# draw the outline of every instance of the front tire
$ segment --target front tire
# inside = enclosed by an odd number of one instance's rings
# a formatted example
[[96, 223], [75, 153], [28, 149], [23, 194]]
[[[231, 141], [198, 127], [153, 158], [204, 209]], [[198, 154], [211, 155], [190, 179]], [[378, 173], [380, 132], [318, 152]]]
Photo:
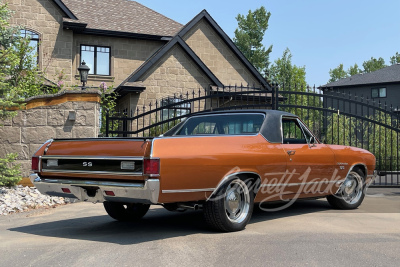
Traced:
[[337, 209], [355, 209], [360, 206], [365, 196], [365, 181], [363, 172], [359, 169], [355, 169], [350, 172], [341, 186], [337, 194], [328, 196], [327, 199], [331, 206]]
[[253, 192], [250, 192], [246, 184], [241, 179], [236, 179], [226, 183], [210, 200], [209, 200], [203, 205], [203, 210], [206, 223], [212, 228], [216, 230], [227, 232], [239, 231], [244, 229], [251, 218], [253, 210], [254, 202]]
[[127, 204], [115, 202], [104, 202], [103, 204], [105, 209], [109, 216], [116, 220], [121, 221], [135, 221], [139, 220], [146, 214], [150, 207], [150, 205], [148, 204], [132, 203]]

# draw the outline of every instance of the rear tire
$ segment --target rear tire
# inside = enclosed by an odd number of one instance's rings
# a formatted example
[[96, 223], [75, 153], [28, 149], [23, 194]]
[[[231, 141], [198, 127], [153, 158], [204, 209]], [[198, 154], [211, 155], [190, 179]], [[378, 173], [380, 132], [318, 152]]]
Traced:
[[356, 209], [361, 204], [365, 196], [365, 184], [364, 173], [359, 169], [355, 169], [350, 172], [341, 186], [337, 194], [328, 196], [327, 199], [331, 206], [337, 209], [345, 209], [343, 210]]
[[146, 214], [150, 207], [150, 205], [148, 204], [132, 203], [127, 204], [115, 202], [104, 202], [103, 204], [105, 209], [109, 216], [116, 220], [121, 221], [135, 221], [139, 220]]
[[244, 182], [238, 178], [227, 183], [209, 200], [203, 206], [204, 217], [207, 224], [212, 228], [216, 230], [227, 232], [239, 231], [244, 229], [251, 218], [252, 212], [253, 212], [254, 200], [253, 192], [249, 192], [248, 188]]

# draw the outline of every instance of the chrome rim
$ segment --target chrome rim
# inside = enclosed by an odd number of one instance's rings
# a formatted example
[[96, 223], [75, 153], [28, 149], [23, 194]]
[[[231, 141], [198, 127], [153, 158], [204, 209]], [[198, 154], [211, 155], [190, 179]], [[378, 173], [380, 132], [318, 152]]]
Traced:
[[228, 219], [232, 222], [236, 223], [240, 223], [244, 221], [248, 215], [250, 204], [250, 196], [249, 191], [245, 183], [239, 179], [236, 179], [229, 184], [226, 190], [224, 200], [225, 212]]
[[362, 195], [363, 191], [363, 179], [357, 172], [351, 171], [342, 185], [341, 196], [345, 202], [349, 204], [353, 204], [357, 203], [360, 199]]

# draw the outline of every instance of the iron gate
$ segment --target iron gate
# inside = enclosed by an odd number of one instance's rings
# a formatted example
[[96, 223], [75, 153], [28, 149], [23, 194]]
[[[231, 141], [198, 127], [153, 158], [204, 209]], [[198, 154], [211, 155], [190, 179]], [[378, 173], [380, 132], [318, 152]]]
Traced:
[[158, 136], [172, 127], [191, 114], [215, 110], [244, 109], [272, 109], [286, 111], [298, 115], [321, 141], [328, 144], [350, 145], [371, 151], [377, 158], [377, 169], [380, 176], [375, 182], [375, 186], [400, 186], [399, 134], [400, 130], [400, 118], [398, 107], [388, 106], [384, 103], [367, 97], [354, 95], [324, 88], [309, 87], [305, 88], [295, 86], [289, 87], [272, 85], [272, 91], [267, 91], [256, 87], [242, 86], [212, 87], [174, 95], [135, 109], [130, 111], [131, 117], [125, 112], [120, 116], [106, 116], [106, 136]]

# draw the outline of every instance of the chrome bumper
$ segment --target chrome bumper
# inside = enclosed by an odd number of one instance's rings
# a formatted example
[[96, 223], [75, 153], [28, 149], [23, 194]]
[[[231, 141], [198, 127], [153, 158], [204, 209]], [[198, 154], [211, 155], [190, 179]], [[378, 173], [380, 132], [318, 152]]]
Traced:
[[376, 170], [375, 169], [372, 175], [367, 175], [366, 183], [368, 186], [373, 183], [375, 179], [376, 179], [378, 175]]
[[106, 181], [75, 180], [53, 179], [44, 179], [35, 174], [30, 174], [30, 180], [41, 193], [53, 196], [72, 198], [76, 198], [82, 201], [94, 202], [95, 203], [108, 201], [113, 202], [134, 203], [157, 204], [160, 190], [160, 183], [158, 179], [149, 179], [142, 183], [129, 183]]

